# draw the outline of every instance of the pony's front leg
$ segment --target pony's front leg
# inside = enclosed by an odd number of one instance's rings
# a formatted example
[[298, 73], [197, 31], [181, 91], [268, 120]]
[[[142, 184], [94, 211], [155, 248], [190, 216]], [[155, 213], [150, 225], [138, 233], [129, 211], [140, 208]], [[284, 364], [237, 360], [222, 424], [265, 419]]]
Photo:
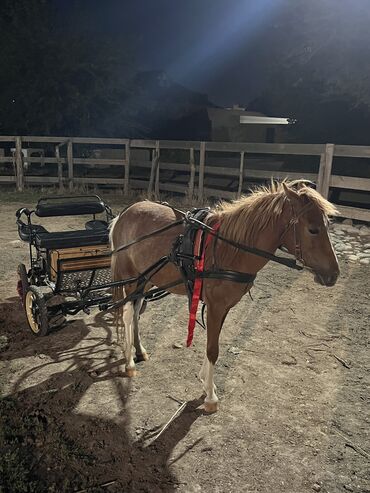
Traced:
[[139, 325], [140, 313], [144, 300], [145, 299], [141, 298], [136, 300], [134, 304], [133, 326], [134, 336], [134, 343], [136, 354], [136, 360], [137, 362], [141, 361], [145, 361], [149, 359], [147, 352], [143, 345], [141, 344], [141, 340], [139, 330]]
[[222, 310], [214, 308], [208, 308], [207, 313], [207, 348], [205, 357], [199, 376], [203, 383], [203, 387], [206, 394], [204, 402], [204, 410], [209, 413], [216, 412], [218, 408], [218, 398], [216, 394], [216, 387], [214, 383], [214, 369], [219, 353], [219, 338], [221, 329], [228, 310]]
[[125, 368], [126, 375], [129, 377], [132, 377], [136, 375], [135, 363], [134, 358], [134, 333], [133, 328], [134, 310], [134, 306], [132, 302], [128, 302], [123, 309], [123, 319], [125, 335], [125, 339], [124, 352], [126, 361]]

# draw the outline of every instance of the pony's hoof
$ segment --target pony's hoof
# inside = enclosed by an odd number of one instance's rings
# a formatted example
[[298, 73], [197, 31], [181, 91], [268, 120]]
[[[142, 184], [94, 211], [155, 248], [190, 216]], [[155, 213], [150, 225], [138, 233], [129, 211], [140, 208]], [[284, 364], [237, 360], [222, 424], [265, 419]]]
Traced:
[[144, 352], [142, 353], [138, 353], [135, 358], [136, 362], [148, 361], [149, 360], [149, 356], [148, 353]]
[[126, 367], [125, 373], [128, 378], [131, 378], [136, 376], [137, 372], [138, 371], [134, 368], [128, 369]]
[[204, 411], [209, 414], [214, 413], [218, 411], [218, 402], [204, 402]]

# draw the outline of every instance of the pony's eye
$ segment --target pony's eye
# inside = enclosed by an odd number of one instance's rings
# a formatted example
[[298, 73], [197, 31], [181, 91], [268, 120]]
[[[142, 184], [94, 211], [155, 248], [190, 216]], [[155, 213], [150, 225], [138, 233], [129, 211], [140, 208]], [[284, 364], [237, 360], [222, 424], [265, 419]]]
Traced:
[[308, 229], [309, 233], [312, 235], [318, 235], [319, 233], [319, 229], [317, 228], [312, 227]]

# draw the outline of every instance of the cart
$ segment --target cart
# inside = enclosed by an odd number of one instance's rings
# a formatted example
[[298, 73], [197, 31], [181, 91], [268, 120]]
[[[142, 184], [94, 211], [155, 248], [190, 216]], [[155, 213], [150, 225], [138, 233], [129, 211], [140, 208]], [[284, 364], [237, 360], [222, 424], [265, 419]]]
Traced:
[[[38, 336], [44, 336], [51, 330], [62, 323], [66, 315], [73, 315], [81, 311], [89, 312], [89, 308], [111, 300], [109, 289], [111, 284], [109, 233], [108, 224], [114, 217], [110, 207], [97, 195], [79, 196], [48, 197], [39, 199], [34, 210], [22, 208], [16, 212], [16, 220], [20, 239], [29, 244], [30, 260], [28, 270], [23, 263], [18, 265], [18, 281], [17, 290], [24, 307], [28, 324], [32, 332]], [[87, 216], [91, 216], [84, 229], [50, 232], [43, 226], [34, 222], [35, 217], [44, 218], [67, 216]]]

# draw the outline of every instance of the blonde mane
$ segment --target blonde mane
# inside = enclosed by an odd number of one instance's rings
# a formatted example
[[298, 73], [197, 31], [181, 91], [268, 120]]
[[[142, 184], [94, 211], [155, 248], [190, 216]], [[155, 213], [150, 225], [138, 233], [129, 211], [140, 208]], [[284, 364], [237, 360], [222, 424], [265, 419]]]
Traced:
[[220, 233], [228, 238], [253, 246], [253, 242], [264, 229], [270, 225], [274, 226], [283, 212], [284, 206], [288, 200], [283, 183], [301, 196], [305, 196], [323, 215], [325, 219], [332, 215], [337, 214], [337, 211], [333, 205], [325, 199], [315, 190], [305, 185], [308, 182], [304, 180], [294, 180], [296, 181], [272, 182], [269, 187], [263, 186], [254, 189], [250, 195], [231, 202], [221, 202], [213, 211], [214, 215], [221, 224]]

